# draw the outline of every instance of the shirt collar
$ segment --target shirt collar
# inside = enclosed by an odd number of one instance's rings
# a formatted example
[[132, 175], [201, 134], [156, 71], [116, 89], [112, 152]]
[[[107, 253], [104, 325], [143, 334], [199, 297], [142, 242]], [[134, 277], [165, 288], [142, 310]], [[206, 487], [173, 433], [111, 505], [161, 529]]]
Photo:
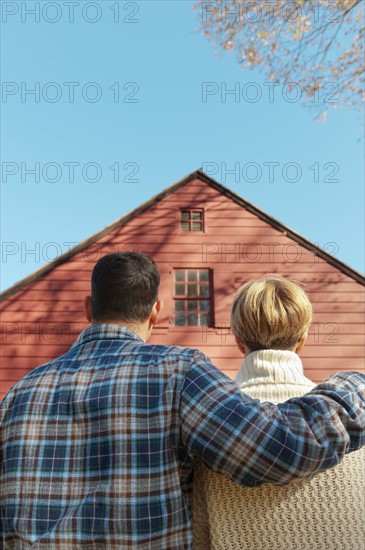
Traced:
[[144, 343], [144, 341], [134, 332], [125, 325], [117, 324], [94, 323], [82, 331], [76, 341], [73, 343], [72, 348], [94, 340], [116, 339], [123, 340], [135, 340]]

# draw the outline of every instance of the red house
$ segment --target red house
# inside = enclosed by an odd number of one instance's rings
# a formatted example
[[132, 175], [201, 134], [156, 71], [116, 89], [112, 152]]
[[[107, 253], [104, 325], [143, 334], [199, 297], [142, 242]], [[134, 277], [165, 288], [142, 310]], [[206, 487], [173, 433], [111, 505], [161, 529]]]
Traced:
[[314, 319], [302, 358], [306, 375], [315, 381], [319, 381], [340, 370], [364, 370], [364, 295], [365, 277], [201, 172], [197, 170], [136, 209], [13, 286], [1, 294], [1, 356], [0, 371], [1, 397], [18, 380], [32, 369], [66, 352], [86, 324], [83, 311], [83, 298], [90, 290], [90, 277], [93, 266], [101, 256], [114, 251], [137, 250], [152, 256], [159, 266], [162, 280], [160, 294], [165, 304], [163, 315], [149, 343], [175, 344], [198, 348], [210, 356], [218, 367], [233, 378], [242, 360], [229, 329], [230, 308], [233, 294], [242, 283], [269, 273], [279, 273], [304, 283], [314, 307]]

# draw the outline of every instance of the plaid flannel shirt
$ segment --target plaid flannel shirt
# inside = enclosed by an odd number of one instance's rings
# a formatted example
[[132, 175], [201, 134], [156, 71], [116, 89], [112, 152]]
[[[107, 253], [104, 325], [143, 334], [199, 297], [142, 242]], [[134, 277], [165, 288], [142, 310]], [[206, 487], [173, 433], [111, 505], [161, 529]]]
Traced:
[[155, 549], [182, 550], [191, 548], [192, 538], [189, 510], [194, 458], [199, 456], [211, 468], [246, 486], [257, 486], [265, 482], [283, 483], [337, 464], [344, 454], [364, 444], [364, 376], [356, 374], [338, 374], [305, 396], [278, 406], [259, 402], [243, 395], [232, 381], [215, 368], [203, 353], [190, 349], [146, 344], [125, 326], [104, 324], [91, 326], [84, 331], [66, 354], [32, 371], [13, 387], [3, 401], [1, 411], [1, 539], [6, 550], [37, 549]]

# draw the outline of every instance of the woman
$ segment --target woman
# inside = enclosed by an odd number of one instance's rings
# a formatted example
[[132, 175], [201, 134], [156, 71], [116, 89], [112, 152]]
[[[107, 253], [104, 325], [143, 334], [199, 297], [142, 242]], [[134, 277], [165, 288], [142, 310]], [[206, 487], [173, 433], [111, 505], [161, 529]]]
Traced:
[[[364, 481], [365, 451], [360, 450], [346, 457], [342, 463], [329, 471], [318, 474], [310, 481], [295, 482], [283, 487], [265, 485], [258, 488], [242, 488], [223, 476], [209, 470], [201, 462], [197, 464], [193, 508], [194, 550], [364, 550], [365, 485]], [[288, 279], [274, 275], [244, 284], [235, 295], [231, 316], [231, 325], [237, 345], [245, 357], [236, 379], [242, 391], [259, 400], [277, 403], [305, 394], [316, 385], [304, 376], [302, 364], [298, 355], [304, 346], [312, 319], [312, 306], [306, 294], [299, 285]]]

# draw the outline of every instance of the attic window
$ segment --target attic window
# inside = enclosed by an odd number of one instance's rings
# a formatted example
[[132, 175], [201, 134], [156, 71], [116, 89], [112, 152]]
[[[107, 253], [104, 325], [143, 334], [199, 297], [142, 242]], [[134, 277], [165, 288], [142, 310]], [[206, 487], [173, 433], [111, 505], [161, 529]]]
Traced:
[[181, 230], [185, 232], [202, 232], [204, 223], [204, 214], [202, 209], [191, 209], [187, 210], [181, 210]]
[[176, 269], [174, 273], [174, 322], [175, 326], [211, 326], [211, 296], [210, 271], [207, 269]]

